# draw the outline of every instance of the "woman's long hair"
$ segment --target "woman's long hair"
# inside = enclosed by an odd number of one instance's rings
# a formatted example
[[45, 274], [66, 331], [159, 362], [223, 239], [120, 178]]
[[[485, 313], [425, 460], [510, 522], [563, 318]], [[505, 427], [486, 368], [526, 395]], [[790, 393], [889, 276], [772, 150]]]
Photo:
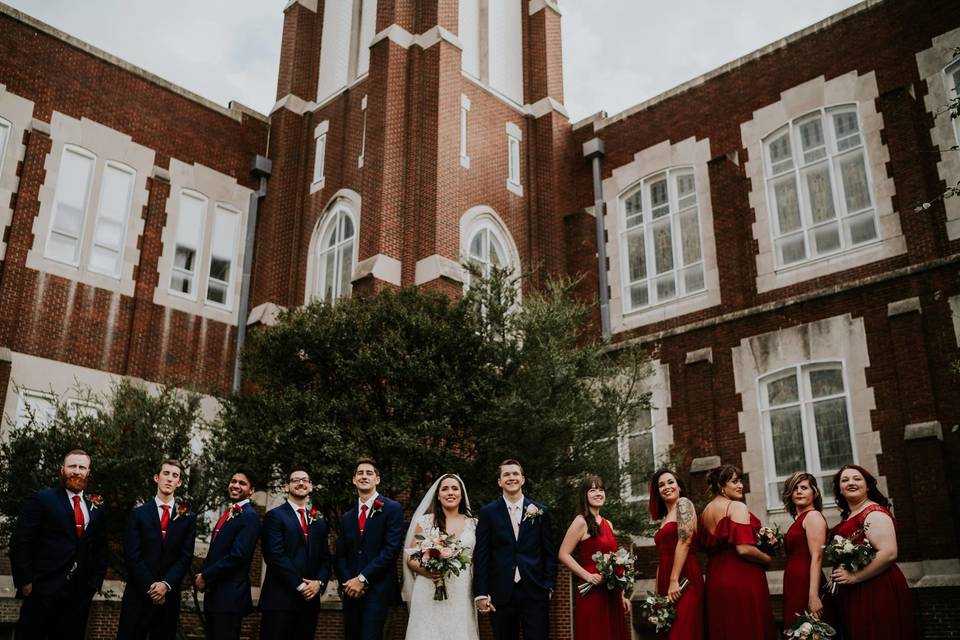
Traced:
[[458, 476], [454, 474], [444, 474], [439, 481], [430, 505], [425, 513], [433, 515], [434, 526], [446, 533], [446, 523], [445, 512], [439, 498], [440, 489], [446, 479], [454, 479], [459, 486], [461, 493], [461, 500], [458, 506], [458, 513], [471, 517], [469, 510], [466, 503], [466, 497], [464, 485]]
[[587, 475], [581, 483], [579, 493], [579, 509], [580, 515], [585, 519], [589, 536], [594, 537], [600, 535], [600, 526], [591, 512], [588, 498], [588, 494], [591, 489], [596, 488], [604, 489], [604, 484], [602, 479], [597, 475]]
[[823, 507], [823, 502], [822, 495], [817, 483], [816, 477], [806, 471], [800, 471], [792, 474], [784, 483], [784, 488], [782, 494], [783, 503], [787, 511], [795, 518], [797, 515], [797, 508], [792, 499], [792, 494], [800, 482], [807, 481], [813, 492], [813, 506], [815, 510], [822, 511]]
[[861, 466], [854, 464], [846, 464], [837, 471], [833, 479], [834, 495], [837, 503], [840, 508], [842, 519], [846, 519], [850, 514], [851, 509], [845, 497], [842, 495], [840, 477], [845, 470], [852, 469], [858, 471], [863, 477], [867, 485], [867, 498], [880, 505], [885, 508], [889, 508], [891, 503], [888, 498], [879, 491], [876, 478], [869, 472]]
[[671, 469], [667, 468], [661, 468], [655, 472], [651, 478], [649, 485], [649, 492], [648, 509], [652, 520], [658, 520], [666, 516], [667, 512], [667, 507], [665, 502], [661, 496], [659, 490], [659, 481], [662, 476], [668, 473], [672, 475], [676, 481], [679, 492], [678, 498], [687, 496], [685, 484], [681, 478]]

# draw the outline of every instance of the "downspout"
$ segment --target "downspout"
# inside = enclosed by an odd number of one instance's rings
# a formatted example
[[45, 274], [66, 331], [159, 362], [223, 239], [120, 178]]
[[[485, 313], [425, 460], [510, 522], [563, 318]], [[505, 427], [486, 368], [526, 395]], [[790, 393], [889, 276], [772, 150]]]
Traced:
[[603, 141], [599, 138], [594, 138], [583, 144], [583, 156], [592, 161], [595, 218], [598, 267], [599, 299], [602, 336], [604, 342], [609, 342], [611, 335], [611, 329], [609, 311], [609, 300], [605, 246], [605, 228], [604, 224], [605, 210], [602, 188], [602, 160], [605, 154], [605, 147]]
[[272, 168], [271, 160], [261, 155], [257, 155], [253, 160], [251, 168], [251, 174], [259, 179], [259, 189], [250, 195], [249, 213], [246, 228], [243, 267], [238, 316], [238, 320], [232, 392], [238, 394], [241, 384], [241, 360], [242, 352], [245, 342], [251, 283], [251, 277], [257, 220], [259, 207], [267, 193], [267, 181], [271, 174]]

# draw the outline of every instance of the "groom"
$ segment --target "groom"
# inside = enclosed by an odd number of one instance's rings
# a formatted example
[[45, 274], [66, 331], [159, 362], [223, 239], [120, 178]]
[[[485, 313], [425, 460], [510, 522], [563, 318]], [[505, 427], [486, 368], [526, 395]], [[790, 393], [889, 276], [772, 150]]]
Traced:
[[549, 602], [554, 587], [557, 565], [557, 551], [553, 544], [550, 517], [546, 507], [525, 497], [521, 491], [525, 481], [522, 467], [518, 461], [509, 458], [500, 464], [498, 470], [498, 483], [503, 492], [503, 496], [481, 508], [476, 533], [476, 547], [474, 555], [474, 588], [476, 607], [480, 612], [489, 612], [496, 640], [516, 640], [522, 626], [524, 640], [546, 640], [549, 635]]
[[389, 607], [400, 602], [396, 568], [397, 558], [403, 545], [403, 512], [399, 503], [378, 494], [377, 487], [380, 481], [379, 471], [374, 461], [368, 458], [361, 458], [355, 466], [353, 481], [359, 495], [354, 507], [343, 515], [335, 552], [335, 572], [342, 588], [345, 634], [346, 640], [381, 640]]

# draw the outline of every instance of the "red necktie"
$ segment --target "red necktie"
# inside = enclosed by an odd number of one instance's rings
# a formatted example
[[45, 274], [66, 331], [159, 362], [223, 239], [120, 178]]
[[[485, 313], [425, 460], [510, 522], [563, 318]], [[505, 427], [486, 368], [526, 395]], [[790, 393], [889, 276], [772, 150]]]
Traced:
[[163, 504], [161, 507], [163, 511], [160, 522], [161, 526], [161, 530], [162, 540], [165, 540], [170, 519], [170, 505]]
[[225, 522], [228, 520], [232, 507], [233, 506], [229, 506], [224, 512], [221, 516], [216, 525], [213, 534], [211, 541], [216, 538]]
[[85, 523], [84, 515], [80, 505], [81, 496], [75, 495], [73, 497], [76, 532], [78, 537], [82, 537]]
[[364, 533], [367, 517], [367, 510], [368, 508], [366, 504], [361, 505], [361, 512], [359, 517], [358, 524], [361, 535], [365, 534]]
[[300, 518], [300, 522], [303, 533], [305, 540], [308, 536], [308, 528], [305, 516], [305, 512], [304, 508], [299, 508], [298, 510]]

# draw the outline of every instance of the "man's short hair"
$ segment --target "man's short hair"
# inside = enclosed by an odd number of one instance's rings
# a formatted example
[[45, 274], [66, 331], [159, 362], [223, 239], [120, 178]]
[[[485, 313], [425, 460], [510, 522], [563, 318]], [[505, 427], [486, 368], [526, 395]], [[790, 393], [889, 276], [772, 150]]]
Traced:
[[234, 469], [231, 477], [237, 474], [241, 474], [245, 476], [250, 484], [252, 489], [256, 489], [258, 485], [258, 481], [256, 476], [248, 467], [239, 466]]
[[380, 476], [380, 472], [377, 464], [373, 458], [369, 457], [361, 457], [356, 460], [354, 471], [355, 476], [360, 465], [367, 464], [373, 467], [375, 472], [377, 476]]
[[156, 474], [159, 475], [165, 465], [169, 466], [173, 466], [177, 467], [180, 471], [181, 477], [185, 475], [185, 467], [183, 463], [177, 459], [169, 458], [161, 461], [157, 468]]
[[523, 474], [523, 468], [521, 464], [518, 460], [514, 459], [504, 459], [498, 466], [498, 479], [501, 474], [504, 466], [510, 465], [519, 466], [522, 476]]
[[306, 465], [294, 465], [289, 468], [286, 477], [287, 482], [289, 483], [293, 474], [299, 471], [305, 473], [309, 477], [311, 476], [310, 472]]
[[81, 449], [74, 449], [69, 451], [65, 454], [63, 459], [63, 463], [65, 463], [67, 457], [74, 455], [81, 455], [87, 457], [88, 461], [92, 463], [92, 457], [85, 451]]

